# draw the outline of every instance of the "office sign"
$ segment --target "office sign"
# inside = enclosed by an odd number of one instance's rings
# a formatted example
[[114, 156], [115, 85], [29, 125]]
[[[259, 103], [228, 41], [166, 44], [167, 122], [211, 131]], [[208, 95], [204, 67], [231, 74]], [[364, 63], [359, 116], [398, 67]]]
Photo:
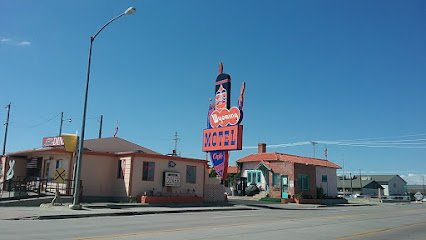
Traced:
[[181, 177], [180, 178], [180, 173], [174, 172], [164, 172], [164, 186], [169, 187], [180, 187]]

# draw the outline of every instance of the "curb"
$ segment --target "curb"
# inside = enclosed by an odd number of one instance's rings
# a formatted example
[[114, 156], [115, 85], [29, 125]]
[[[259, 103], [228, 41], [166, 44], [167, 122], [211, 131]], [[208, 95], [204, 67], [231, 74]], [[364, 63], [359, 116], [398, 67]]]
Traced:
[[226, 211], [230, 211], [253, 210], [259, 210], [254, 208], [240, 207], [236, 208], [220, 209], [195, 209], [173, 210], [164, 210], [158, 211], [160, 210], [148, 211], [127, 211], [123, 212], [101, 213], [75, 214], [53, 215], [45, 215], [29, 217], [16, 218], [4, 219], [7, 220], [44, 220], [62, 219], [83, 218], [94, 217], [117, 216], [124, 216], [147, 215], [158, 214], [171, 213], [175, 213], [198, 212], [207, 212]]
[[280, 210], [316, 210], [319, 208], [323, 208], [328, 206], [322, 205], [315, 205], [311, 207], [278, 207], [263, 205], [254, 204], [250, 204], [246, 206], [253, 207], [261, 208], [265, 209]]

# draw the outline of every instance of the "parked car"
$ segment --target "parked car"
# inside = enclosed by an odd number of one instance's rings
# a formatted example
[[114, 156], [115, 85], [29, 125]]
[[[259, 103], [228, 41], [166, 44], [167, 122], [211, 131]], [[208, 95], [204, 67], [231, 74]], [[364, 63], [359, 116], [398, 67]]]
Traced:
[[260, 191], [260, 189], [255, 185], [249, 185], [245, 190], [246, 195], [249, 196], [254, 196], [254, 195], [259, 193]]

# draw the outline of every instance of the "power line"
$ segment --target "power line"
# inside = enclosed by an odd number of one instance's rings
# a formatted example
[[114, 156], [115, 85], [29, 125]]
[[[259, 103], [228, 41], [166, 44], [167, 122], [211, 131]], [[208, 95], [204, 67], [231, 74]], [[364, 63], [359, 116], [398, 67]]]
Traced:
[[[349, 140], [319, 141], [306, 141], [291, 143], [275, 144], [267, 146], [270, 148], [280, 148], [298, 146], [306, 145], [316, 143], [334, 145], [344, 146], [359, 147], [382, 148], [408, 149], [426, 149], [426, 138], [410, 139], [391, 140], [385, 141], [364, 141], [366, 140], [381, 139], [404, 138], [418, 136], [422, 136], [426, 135], [426, 134], [411, 134], [413, 135], [408, 135], [388, 137], [382, 137], [366, 138]], [[258, 146], [246, 146], [242, 149], [256, 149]]]
[[44, 122], [41, 123], [33, 126], [28, 127], [30, 128], [34, 128], [42, 125], [47, 123], [51, 121], [60, 115], [62, 113], [58, 113], [57, 115]]
[[345, 140], [338, 140], [341, 141], [361, 141], [366, 140], [383, 139], [387, 139], [398, 138], [402, 138], [418, 136], [426, 136], [426, 133], [423, 133], [419, 134], [415, 134], [405, 135], [397, 136], [383, 137], [379, 137], [363, 138], [359, 139]]

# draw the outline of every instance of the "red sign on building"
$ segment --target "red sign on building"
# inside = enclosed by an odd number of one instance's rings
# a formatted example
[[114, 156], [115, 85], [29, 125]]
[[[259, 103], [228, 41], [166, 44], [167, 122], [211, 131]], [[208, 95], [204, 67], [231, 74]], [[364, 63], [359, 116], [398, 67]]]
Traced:
[[48, 147], [63, 146], [65, 145], [62, 137], [58, 136], [59, 137], [44, 137], [43, 140], [43, 147]]

